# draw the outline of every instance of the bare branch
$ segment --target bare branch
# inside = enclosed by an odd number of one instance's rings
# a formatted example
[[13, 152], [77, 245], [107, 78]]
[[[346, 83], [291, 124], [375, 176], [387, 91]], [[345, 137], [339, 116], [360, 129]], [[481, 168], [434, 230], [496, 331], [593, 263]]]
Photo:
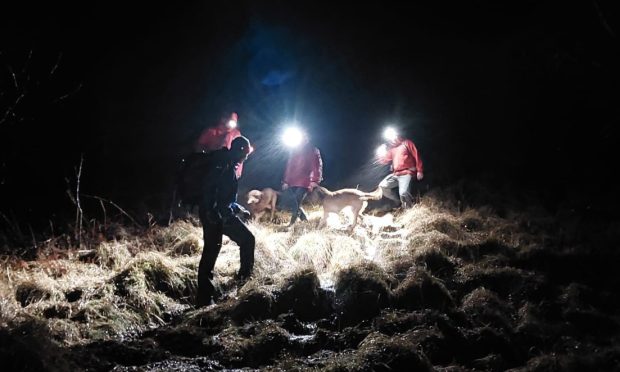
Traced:
[[78, 243], [78, 247], [81, 246], [81, 236], [83, 217], [83, 212], [81, 207], [80, 196], [80, 186], [81, 178], [83, 163], [84, 158], [82, 153], [81, 155], [80, 164], [76, 175], [77, 179], [75, 200], [76, 202], [76, 225], [75, 238]]
[[21, 71], [22, 73], [22, 74], [26, 72], [27, 69], [31, 60], [32, 55], [34, 50], [30, 49], [28, 56]]
[[98, 196], [88, 195], [84, 194], [83, 196], [88, 198], [92, 198], [101, 201], [106, 202], [110, 204], [116, 208], [124, 215], [131, 220], [132, 223], [139, 227], [143, 227], [140, 224], [119, 206], [117, 204], [110, 200], [102, 198]]
[[596, 9], [599, 19], [603, 26], [614, 39], [616, 37], [615, 33], [607, 21], [607, 19], [604, 14], [597, 1], [593, 0], [593, 3]]
[[55, 103], [57, 103], [61, 101], [66, 99], [72, 95], [73, 95], [79, 91], [82, 87], [82, 83], [80, 83], [74, 90], [58, 98], [53, 101]]
[[16, 89], [19, 91], [19, 85], [15, 74], [11, 66], [10, 65], [6, 65], [7, 68], [9, 72], [13, 79], [14, 84]]
[[54, 74], [58, 67], [61, 59], [63, 55], [61, 51], [58, 56], [55, 64], [50, 72], [50, 76]]
[[22, 92], [18, 97], [13, 105], [7, 108], [4, 115], [2, 119], [0, 119], [0, 124], [2, 124], [11, 116], [15, 117], [14, 110], [15, 108], [24, 97], [25, 96]]

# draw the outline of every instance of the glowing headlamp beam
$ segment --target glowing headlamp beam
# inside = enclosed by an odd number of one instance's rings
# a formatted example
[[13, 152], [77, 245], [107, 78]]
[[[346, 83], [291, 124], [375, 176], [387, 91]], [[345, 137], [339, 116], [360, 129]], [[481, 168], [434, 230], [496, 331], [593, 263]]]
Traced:
[[375, 152], [377, 157], [384, 157], [387, 153], [387, 147], [385, 144], [381, 144], [376, 150], [376, 152]]
[[388, 141], [394, 141], [397, 139], [398, 135], [397, 131], [392, 127], [388, 127], [384, 130], [383, 135], [384, 139]]
[[296, 127], [289, 127], [284, 130], [282, 137], [282, 142], [288, 147], [293, 148], [298, 146], [302, 143], [304, 135], [300, 129]]

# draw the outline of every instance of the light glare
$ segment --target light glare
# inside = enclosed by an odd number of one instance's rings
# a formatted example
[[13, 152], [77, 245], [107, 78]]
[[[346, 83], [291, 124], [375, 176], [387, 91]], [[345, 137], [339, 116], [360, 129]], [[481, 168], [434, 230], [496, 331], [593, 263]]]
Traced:
[[299, 128], [295, 127], [289, 127], [284, 130], [282, 137], [283, 143], [288, 147], [292, 148], [296, 147], [300, 145], [303, 139], [303, 132]]
[[387, 147], [385, 144], [381, 144], [376, 150], [376, 155], [379, 157], [384, 157], [387, 153]]
[[388, 141], [394, 141], [397, 139], [398, 135], [397, 131], [392, 127], [388, 127], [384, 130], [383, 135], [383, 137]]

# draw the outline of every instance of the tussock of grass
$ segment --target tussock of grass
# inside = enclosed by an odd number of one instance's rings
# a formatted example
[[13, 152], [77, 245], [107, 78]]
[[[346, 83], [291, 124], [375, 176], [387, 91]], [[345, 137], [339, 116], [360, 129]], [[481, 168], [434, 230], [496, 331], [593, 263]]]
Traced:
[[130, 260], [132, 256], [128, 248], [130, 242], [124, 241], [115, 241], [109, 242], [104, 242], [99, 245], [96, 250], [96, 259], [99, 265], [105, 268], [116, 270], [126, 264], [126, 262]]
[[364, 262], [368, 259], [368, 252], [367, 254], [368, 247], [363, 247], [361, 242], [348, 236], [335, 236], [332, 242], [332, 254], [328, 271], [334, 273], [353, 266], [362, 264]]
[[491, 325], [497, 328], [508, 330], [512, 328], [511, 321], [511, 316], [514, 311], [509, 304], [500, 299], [495, 293], [484, 288], [478, 288], [466, 295], [462, 301], [461, 310], [468, 314], [480, 325]]
[[341, 302], [343, 317], [343, 321], [347, 324], [354, 324], [364, 319], [372, 318], [378, 314], [381, 310], [389, 305], [391, 296], [390, 287], [391, 279], [383, 269], [376, 264], [368, 262], [342, 270], [337, 274], [335, 286], [337, 300]]
[[304, 321], [314, 320], [329, 316], [333, 308], [333, 302], [329, 294], [321, 288], [321, 284], [318, 276], [316, 272], [313, 268], [304, 268], [294, 273], [290, 276], [283, 280], [277, 293], [276, 308], [277, 313], [283, 313], [290, 312], [300, 319]]
[[330, 243], [321, 232], [311, 232], [300, 237], [290, 250], [291, 257], [302, 265], [311, 265], [322, 271], [326, 269], [331, 261], [332, 251], [332, 246]]
[[429, 249], [418, 250], [413, 252], [414, 261], [418, 265], [422, 266], [426, 269], [433, 275], [439, 278], [450, 278], [454, 274], [456, 266], [454, 260], [449, 257], [439, 248], [427, 248]]
[[[245, 367], [302, 370], [430, 370], [431, 364], [446, 370], [468, 369], [503, 370], [520, 366], [547, 369], [553, 351], [559, 359], [578, 349], [597, 356], [593, 360], [571, 358], [559, 362], [563, 367], [603, 367], [618, 354], [604, 346], [618, 341], [618, 324], [613, 318], [619, 309], [611, 291], [615, 279], [609, 274], [608, 294], [594, 289], [604, 278], [584, 284], [572, 277], [587, 278], [587, 273], [576, 270], [561, 274], [567, 268], [579, 268], [582, 261], [576, 255], [545, 252], [551, 226], [546, 218], [512, 212], [508, 206], [490, 204], [481, 197], [466, 194], [472, 190], [463, 186], [448, 191], [447, 198], [438, 191], [428, 193], [413, 209], [380, 216], [366, 216], [352, 233], [332, 227], [319, 228], [320, 208], [310, 208], [310, 221], [291, 227], [253, 222], [249, 225], [256, 238], [254, 276], [243, 285], [233, 278], [239, 267], [239, 247], [226, 237], [215, 267], [214, 282], [221, 292], [216, 305], [193, 310], [196, 292], [197, 269], [202, 249], [202, 229], [196, 219], [179, 220], [166, 227], [152, 226], [143, 231], [114, 227], [107, 236], [94, 238], [80, 251], [70, 248], [59, 254], [56, 244], [48, 243], [35, 261], [3, 260], [0, 278], [0, 356], [17, 355], [17, 369], [29, 368], [70, 369], [142, 369], [207, 368], [230, 369]], [[591, 259], [586, 267], [593, 268], [605, 260]], [[277, 221], [288, 222], [288, 213], [278, 213]], [[33, 349], [32, 361], [20, 356]]]
[[460, 282], [462, 290], [469, 292], [478, 287], [485, 287], [497, 293], [501, 298], [505, 299], [509, 297], [513, 300], [518, 301], [526, 298], [539, 299], [548, 293], [548, 286], [543, 276], [538, 275], [534, 273], [511, 267], [486, 267], [473, 264], [462, 266], [457, 273], [456, 280]]
[[454, 302], [449, 292], [443, 283], [425, 270], [420, 268], [411, 268], [406, 277], [394, 291], [395, 304], [401, 308], [414, 309], [431, 308], [443, 311], [451, 310], [454, 306]]
[[240, 291], [237, 301], [231, 311], [231, 318], [240, 324], [246, 321], [260, 320], [268, 317], [272, 314], [275, 298], [271, 291], [257, 285], [245, 285]]
[[186, 236], [186, 237], [174, 244], [170, 253], [173, 256], [180, 256], [184, 255], [187, 256], [191, 256], [197, 254], [202, 251], [203, 244], [202, 239], [198, 236], [194, 234], [190, 234]]
[[370, 334], [361, 342], [357, 351], [353, 353], [342, 353], [330, 358], [325, 370], [330, 371], [359, 371], [363, 370], [382, 371], [400, 370], [423, 371], [432, 371], [433, 369], [431, 364], [424, 354], [418, 351], [415, 344], [405, 335], [394, 336], [390, 337], [377, 332]]
[[174, 221], [171, 225], [164, 227], [157, 227], [149, 231], [148, 235], [146, 237], [145, 241], [149, 242], [159, 250], [164, 251], [169, 251], [173, 247], [192, 236], [201, 237], [202, 233], [199, 221], [196, 219], [192, 219], [188, 220], [180, 220]]

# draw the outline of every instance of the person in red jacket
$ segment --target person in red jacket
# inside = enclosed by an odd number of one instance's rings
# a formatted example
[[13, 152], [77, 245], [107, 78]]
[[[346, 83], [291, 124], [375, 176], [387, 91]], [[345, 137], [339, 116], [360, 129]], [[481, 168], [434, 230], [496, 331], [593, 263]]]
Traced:
[[292, 209], [292, 214], [289, 226], [293, 225], [299, 217], [303, 221], [307, 221], [307, 217], [301, 206], [301, 205], [307, 194], [317, 187], [322, 180], [322, 170], [323, 166], [320, 151], [310, 143], [306, 135], [304, 134], [300, 146], [291, 152], [286, 167], [282, 183], [282, 190], [291, 194], [293, 202]]
[[[388, 198], [397, 202], [404, 208], [408, 208], [412, 206], [413, 202], [413, 197], [410, 191], [411, 181], [413, 177], [419, 181], [423, 180], [423, 164], [418, 151], [414, 143], [409, 139], [404, 138], [393, 131], [390, 132], [386, 131], [386, 136], [388, 139], [388, 144], [379, 148], [377, 152], [377, 159], [379, 163], [386, 164], [391, 164], [392, 173], [387, 176], [381, 181], [379, 185], [383, 190], [383, 195]], [[398, 197], [394, 191], [398, 187]]]
[[[238, 128], [238, 115], [235, 111], [229, 115], [223, 115], [216, 127], [206, 128], [201, 134], [195, 145], [196, 152], [210, 152], [225, 148], [230, 149], [232, 141], [236, 138], [242, 136]], [[241, 177], [243, 164], [239, 164], [236, 170], [237, 178]]]

